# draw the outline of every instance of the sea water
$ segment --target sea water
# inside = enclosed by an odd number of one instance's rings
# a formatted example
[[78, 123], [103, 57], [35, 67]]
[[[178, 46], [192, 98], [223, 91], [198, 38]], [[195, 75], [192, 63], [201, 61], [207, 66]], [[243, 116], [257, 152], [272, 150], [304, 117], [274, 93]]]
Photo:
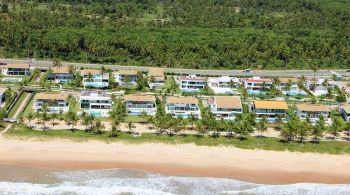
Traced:
[[346, 184], [339, 185], [311, 184], [270, 185], [262, 184], [256, 184], [232, 179], [204, 177], [167, 176], [159, 174], [123, 169], [111, 169], [109, 170], [68, 171], [49, 171], [40, 177], [37, 176], [24, 182], [24, 178], [18, 178], [16, 182], [16, 177], [24, 177], [15, 174], [15, 178], [11, 177], [11, 181], [6, 181], [2, 177], [0, 184], [0, 194], [16, 194], [20, 195], [31, 194], [60, 194], [64, 195], [71, 194], [103, 195], [116, 194], [127, 195], [138, 194], [142, 195], [191, 194], [205, 195], [210, 194], [267, 194], [265, 195], [276, 194], [290, 195], [299, 194], [303, 195], [314, 194], [320, 195], [323, 194], [350, 194], [350, 185]]

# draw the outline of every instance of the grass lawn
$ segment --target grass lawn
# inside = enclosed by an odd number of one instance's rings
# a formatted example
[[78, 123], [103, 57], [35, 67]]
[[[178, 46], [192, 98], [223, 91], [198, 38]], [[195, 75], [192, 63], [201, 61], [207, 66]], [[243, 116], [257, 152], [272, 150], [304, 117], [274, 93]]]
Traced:
[[198, 137], [194, 135], [178, 136], [158, 135], [146, 133], [139, 137], [134, 137], [127, 133], [119, 133], [117, 137], [110, 137], [110, 132], [104, 132], [101, 134], [88, 133], [83, 131], [58, 130], [38, 131], [31, 129], [22, 124], [15, 124], [11, 130], [6, 133], [6, 136], [17, 138], [31, 138], [33, 137], [43, 139], [62, 138], [76, 141], [99, 140], [105, 142], [115, 142], [122, 141], [130, 143], [156, 143], [179, 144], [193, 143], [197, 145], [208, 146], [230, 146], [245, 149], [258, 149], [280, 151], [309, 152], [335, 154], [350, 154], [350, 142], [342, 142], [326, 141], [318, 143], [308, 143], [290, 142], [286, 143], [277, 138], [264, 138], [250, 137], [244, 141], [236, 138], [216, 137], [218, 138], [208, 137]]
[[33, 110], [34, 98], [32, 98], [25, 109], [24, 110], [23, 114], [21, 115], [25, 116], [29, 115], [27, 114], [34, 111]]
[[24, 100], [29, 93], [26, 92], [22, 93], [22, 94], [17, 101], [11, 111], [10, 111], [8, 116], [11, 117], [13, 117], [16, 112], [17, 111]]

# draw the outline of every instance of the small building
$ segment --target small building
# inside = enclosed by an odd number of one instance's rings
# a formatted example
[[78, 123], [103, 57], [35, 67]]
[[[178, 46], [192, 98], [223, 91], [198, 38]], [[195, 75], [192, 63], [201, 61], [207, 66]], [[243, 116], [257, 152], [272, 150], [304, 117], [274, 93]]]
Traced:
[[200, 118], [200, 112], [198, 99], [197, 99], [193, 97], [184, 97], [168, 96], [166, 100], [165, 110], [167, 114], [171, 114], [173, 117], [177, 117], [190, 118], [192, 115], [196, 118]]
[[282, 94], [289, 96], [303, 96], [307, 95], [307, 93], [301, 89], [300, 89], [298, 85], [299, 79], [297, 78], [279, 78], [280, 82], [279, 86], [277, 86], [277, 89], [282, 92]]
[[137, 76], [139, 71], [138, 70], [124, 69], [123, 70], [119, 70], [115, 75], [114, 73], [115, 81], [121, 85], [136, 85], [137, 83]]
[[109, 112], [113, 107], [113, 101], [110, 94], [106, 92], [102, 91], [82, 91], [80, 95], [80, 108], [84, 111], [96, 117], [104, 117], [109, 116]]
[[222, 118], [226, 120], [234, 120], [235, 118], [238, 114], [242, 114], [243, 110], [241, 100], [239, 96], [217, 96], [208, 100], [208, 105], [209, 105], [212, 112], [217, 119], [221, 119]]
[[64, 113], [68, 111], [69, 109], [69, 103], [66, 95], [59, 93], [41, 92], [43, 93], [37, 93], [34, 98], [34, 103], [33, 108], [35, 112], [38, 112], [43, 111], [43, 107], [46, 106], [48, 113], [59, 113], [62, 109], [63, 113]]
[[106, 72], [102, 74], [101, 70], [91, 69], [83, 69], [85, 70], [81, 70], [81, 74], [83, 77], [83, 85], [84, 87], [93, 88], [108, 88], [109, 84], [109, 76]]
[[331, 86], [327, 86], [326, 84], [326, 80], [324, 79], [319, 79], [315, 80], [311, 79], [313, 80], [307, 80], [305, 84], [306, 89], [308, 89], [313, 95], [318, 96], [323, 96], [328, 94], [328, 87], [333, 87]]
[[241, 79], [243, 85], [246, 90], [247, 90], [248, 94], [252, 94], [253, 95], [257, 94], [257, 95], [261, 94], [265, 94], [267, 89], [270, 89], [273, 82], [271, 79], [263, 79], [259, 77], [253, 77], [251, 78], [245, 78]]
[[196, 75], [192, 75], [188, 76], [181, 76], [177, 78], [177, 81], [179, 85], [180, 89], [182, 92], [186, 92], [193, 93], [198, 92], [204, 88], [206, 84], [206, 82], [205, 78], [194, 76]]
[[30, 75], [30, 65], [28, 64], [6, 64], [8, 65], [1, 66], [2, 70], [2, 74], [4, 75], [11, 76], [26, 76]]
[[286, 120], [286, 115], [288, 110], [288, 106], [286, 102], [284, 101], [253, 101], [251, 105], [251, 111], [256, 113], [256, 117], [257, 121], [259, 121], [265, 116], [268, 122], [271, 123], [275, 123], [279, 115], [282, 117], [282, 120]]
[[71, 73], [70, 72], [68, 67], [64, 66], [60, 67], [54, 67], [50, 70], [52, 70], [52, 72], [48, 74], [48, 78], [49, 80], [53, 80], [57, 83], [62, 83], [60, 84], [66, 83], [70, 82], [69, 81], [74, 79], [74, 75]]
[[237, 94], [237, 89], [239, 86], [239, 79], [237, 78], [233, 78], [226, 76], [221, 76], [223, 77], [216, 78], [212, 78], [208, 79], [208, 86], [213, 90], [215, 94]]
[[159, 87], [163, 87], [164, 85], [165, 79], [164, 74], [164, 70], [161, 68], [150, 68], [148, 72], [148, 77], [149, 75], [150, 79], [149, 85], [151, 89], [153, 89]]
[[5, 88], [0, 87], [0, 106], [4, 103], [5, 99], [5, 93], [7, 89]]
[[318, 104], [297, 104], [296, 107], [296, 111], [295, 111], [297, 115], [300, 119], [304, 119], [309, 118], [311, 123], [312, 121], [313, 123], [318, 121], [321, 115], [326, 119], [329, 118], [331, 110], [329, 106]]
[[129, 115], [140, 115], [145, 112], [148, 115], [155, 115], [156, 111], [156, 100], [155, 96], [149, 95], [136, 94], [133, 94], [129, 95], [125, 95], [124, 98], [126, 108]]
[[339, 112], [344, 119], [345, 121], [349, 121], [350, 119], [350, 105], [343, 105], [339, 106]]

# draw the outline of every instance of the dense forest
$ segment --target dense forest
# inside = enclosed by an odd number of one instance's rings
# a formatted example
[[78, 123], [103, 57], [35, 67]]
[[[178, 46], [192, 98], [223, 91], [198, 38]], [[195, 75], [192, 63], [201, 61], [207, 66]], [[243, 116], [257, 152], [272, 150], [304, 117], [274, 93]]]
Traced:
[[317, 64], [324, 68], [350, 68], [350, 1], [338, 0], [205, 0], [46, 0], [0, 0], [0, 57], [18, 58], [53, 59], [57, 58], [68, 61], [134, 65], [195, 68], [238, 69], [249, 68], [280, 69], [307, 68], [312, 64]]

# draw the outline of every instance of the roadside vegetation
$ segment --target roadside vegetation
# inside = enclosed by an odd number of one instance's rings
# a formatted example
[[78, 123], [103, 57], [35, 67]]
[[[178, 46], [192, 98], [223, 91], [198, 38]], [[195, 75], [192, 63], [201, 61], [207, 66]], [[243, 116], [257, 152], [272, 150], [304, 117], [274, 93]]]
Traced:
[[252, 68], [275, 69], [302, 69], [312, 64], [319, 64], [321, 68], [348, 68], [350, 64], [349, 32], [350, 2], [342, 0], [287, 0], [283, 1], [269, 0], [260, 1], [246, 0], [225, 0], [221, 1], [203, 0], [184, 1], [178, 0], [154, 0], [142, 1], [112, 0], [107, 2], [95, 0], [89, 1], [73, 1], [69, 0], [47, 1], [28, 0], [30, 1], [1, 1], [0, 18], [0, 56], [10, 58], [60, 59], [65, 61], [88, 62], [110, 64], [114, 63], [132, 65], [139, 65], [211, 69], [235, 69]]

